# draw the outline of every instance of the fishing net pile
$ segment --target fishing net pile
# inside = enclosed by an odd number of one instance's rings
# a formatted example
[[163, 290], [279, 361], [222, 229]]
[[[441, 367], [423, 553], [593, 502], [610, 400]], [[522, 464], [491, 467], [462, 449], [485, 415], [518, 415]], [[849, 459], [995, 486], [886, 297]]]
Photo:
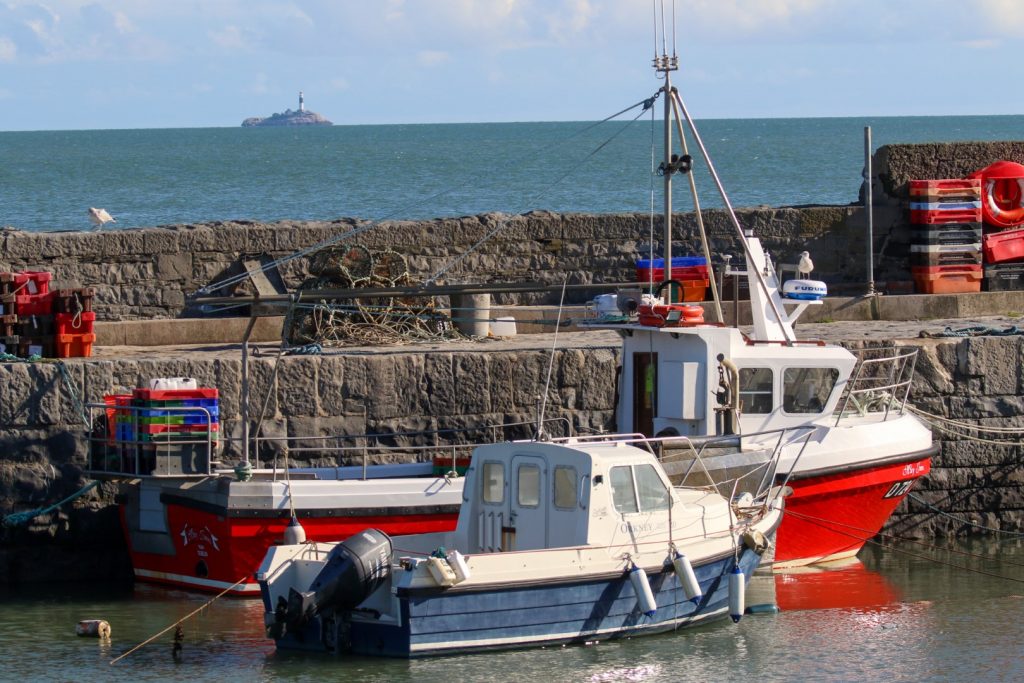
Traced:
[[[306, 297], [292, 309], [285, 324], [286, 340], [292, 346], [316, 344], [323, 346], [390, 344], [451, 339], [459, 336], [449, 316], [440, 310], [434, 297], [367, 297], [345, 299]], [[357, 245], [333, 246], [317, 251], [310, 260], [309, 269], [312, 276], [300, 285], [300, 290], [314, 292], [327, 289], [353, 289], [412, 288], [422, 283], [411, 276], [405, 257], [390, 249], [375, 253], [363, 246]]]

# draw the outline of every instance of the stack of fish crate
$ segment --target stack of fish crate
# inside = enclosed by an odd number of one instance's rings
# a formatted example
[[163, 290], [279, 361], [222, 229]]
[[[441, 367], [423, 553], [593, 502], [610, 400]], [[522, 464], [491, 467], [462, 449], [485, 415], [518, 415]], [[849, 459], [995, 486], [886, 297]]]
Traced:
[[92, 347], [96, 340], [94, 325], [96, 315], [93, 309], [94, 290], [90, 288], [56, 290], [53, 296], [53, 308], [56, 326], [56, 354], [57, 358], [88, 357], [92, 355]]
[[39, 271], [0, 272], [0, 351], [24, 358], [35, 356], [51, 358], [84, 357], [91, 356], [95, 336], [94, 329], [95, 314], [92, 310], [94, 289], [72, 289], [55, 292], [50, 289], [52, 273]]
[[[209, 456], [219, 445], [219, 398], [217, 388], [194, 387], [175, 389], [160, 389], [138, 388], [133, 391], [131, 405], [137, 409], [128, 431], [122, 433], [131, 441], [139, 443], [143, 473], [166, 474], [201, 474], [209, 469]], [[183, 378], [173, 378], [181, 387]]]
[[51, 273], [38, 271], [0, 272], [0, 304], [3, 308], [3, 351], [24, 358], [32, 356], [53, 357], [55, 351], [54, 334], [54, 321], [52, 313], [52, 296], [50, 289]]
[[981, 290], [982, 264], [981, 183], [976, 179], [945, 179], [941, 180], [913, 180], [909, 182], [910, 198], [910, 220], [913, 234], [911, 244], [911, 269], [917, 292], [931, 294], [977, 292]]
[[[709, 270], [706, 258], [701, 256], [683, 256], [672, 258], [670, 279], [676, 280], [682, 288], [672, 286], [671, 302], [700, 302], [705, 300], [709, 281]], [[665, 280], [664, 258], [642, 259], [636, 262], [637, 281], [641, 286], [656, 288]]]

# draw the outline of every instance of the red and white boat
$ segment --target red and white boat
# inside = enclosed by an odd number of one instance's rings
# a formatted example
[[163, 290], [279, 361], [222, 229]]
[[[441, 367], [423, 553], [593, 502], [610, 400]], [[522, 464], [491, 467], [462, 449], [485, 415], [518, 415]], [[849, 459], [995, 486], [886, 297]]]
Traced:
[[[875, 535], [918, 479], [929, 472], [931, 456], [937, 451], [928, 428], [905, 408], [916, 356], [914, 348], [871, 349], [858, 355], [838, 345], [796, 338], [793, 322], [810, 306], [819, 305], [826, 285], [812, 280], [795, 279], [784, 283], [759, 240], [740, 225], [690, 115], [667, 77], [675, 67], [675, 57], [656, 58], [655, 67], [664, 74], [665, 139], [669, 144], [661, 169], [670, 198], [672, 173], [690, 173], [692, 163], [685, 147], [672, 154], [673, 117], [679, 127], [688, 126], [730, 217], [744, 266], [724, 274], [744, 278], [749, 288], [752, 326], [746, 331], [719, 323], [704, 323], [666, 304], [657, 294], [670, 284], [674, 265], [668, 252], [658, 292], [619, 291], [616, 301], [620, 314], [595, 319], [592, 327], [617, 330], [623, 339], [617, 415], [618, 430], [643, 436], [660, 446], [665, 468], [678, 484], [706, 483], [741, 491], [750, 485], [737, 476], [759, 477], [759, 468], [778, 451], [782, 456], [775, 478], [792, 488], [776, 541], [775, 567], [784, 568], [855, 556], [866, 540]], [[663, 244], [672, 244], [672, 202], [666, 201]], [[711, 256], [706, 238], [702, 240], [706, 260]], [[723, 320], [719, 303], [715, 302], [716, 320]]]
[[308, 541], [322, 541], [345, 538], [368, 527], [379, 528], [390, 534], [409, 534], [453, 530], [462, 498], [462, 479], [431, 476], [431, 463], [408, 465], [383, 465], [366, 468], [372, 478], [362, 479], [363, 468], [292, 469], [288, 476], [257, 471], [251, 479], [242, 482], [231, 472], [203, 476], [145, 476], [120, 484], [120, 515], [136, 579], [198, 590], [256, 596], [260, 591], [253, 574], [271, 545], [285, 541], [294, 515]]

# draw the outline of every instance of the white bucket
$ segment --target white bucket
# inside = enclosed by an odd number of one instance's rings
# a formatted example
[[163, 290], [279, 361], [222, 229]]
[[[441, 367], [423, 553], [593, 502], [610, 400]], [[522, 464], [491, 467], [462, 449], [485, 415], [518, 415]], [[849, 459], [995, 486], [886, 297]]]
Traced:
[[490, 332], [492, 336], [501, 337], [508, 337], [517, 335], [516, 321], [514, 317], [510, 316], [495, 318], [490, 325]]
[[593, 302], [596, 313], [600, 316], [609, 315], [619, 315], [620, 313], [618, 306], [618, 298], [616, 294], [602, 294], [595, 297]]

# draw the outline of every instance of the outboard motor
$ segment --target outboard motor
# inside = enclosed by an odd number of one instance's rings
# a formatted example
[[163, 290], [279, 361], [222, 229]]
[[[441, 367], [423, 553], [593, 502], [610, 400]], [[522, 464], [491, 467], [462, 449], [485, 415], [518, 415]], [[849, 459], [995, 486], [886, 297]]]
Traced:
[[328, 556], [325, 566], [305, 593], [290, 588], [285, 620], [290, 630], [297, 628], [316, 615], [328, 610], [352, 610], [390, 577], [392, 545], [390, 537], [378, 529], [367, 529], [337, 544]]

